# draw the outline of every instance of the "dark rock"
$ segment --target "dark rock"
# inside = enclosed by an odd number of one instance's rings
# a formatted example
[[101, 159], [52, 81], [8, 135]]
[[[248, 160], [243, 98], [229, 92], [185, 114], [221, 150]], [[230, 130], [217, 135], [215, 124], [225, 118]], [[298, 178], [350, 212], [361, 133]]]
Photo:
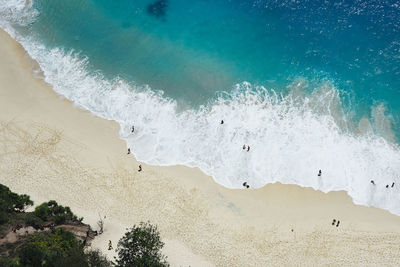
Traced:
[[166, 10], [168, 6], [168, 0], [159, 0], [152, 3], [147, 6], [147, 13], [158, 18], [164, 18], [166, 15]]

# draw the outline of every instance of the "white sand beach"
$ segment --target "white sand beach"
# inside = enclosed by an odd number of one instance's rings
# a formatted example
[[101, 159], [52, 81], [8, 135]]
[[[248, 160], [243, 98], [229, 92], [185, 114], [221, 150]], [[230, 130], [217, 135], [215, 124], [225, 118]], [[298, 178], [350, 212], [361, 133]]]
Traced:
[[[0, 32], [0, 182], [15, 192], [29, 194], [37, 205], [52, 198], [63, 205], [67, 205], [95, 229], [99, 214], [105, 217], [105, 232], [92, 242], [92, 247], [101, 249], [112, 259], [115, 252], [107, 250], [108, 239], [112, 241], [115, 247], [126, 228], [145, 220], [157, 225], [166, 244], [164, 252], [172, 266], [302, 266], [306, 265], [355, 266], [400, 266], [400, 217], [380, 209], [355, 205], [345, 192], [332, 192], [328, 194], [294, 185], [271, 184], [259, 189], [230, 190], [217, 184], [198, 169], [183, 166], [163, 167], [151, 166], [137, 162], [132, 155], [127, 155], [126, 144], [119, 137], [119, 127], [117, 123], [96, 117], [53, 92], [51, 87], [35, 76], [37, 66], [22, 48], [5, 31]], [[330, 225], [333, 219], [340, 220], [339, 227]], [[144, 167], [142, 172], [137, 171], [139, 163]]]

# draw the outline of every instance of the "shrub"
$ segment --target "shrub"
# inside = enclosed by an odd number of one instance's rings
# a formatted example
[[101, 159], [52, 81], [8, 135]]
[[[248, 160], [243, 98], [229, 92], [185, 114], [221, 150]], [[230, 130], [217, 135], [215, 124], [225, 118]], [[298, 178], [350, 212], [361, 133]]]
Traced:
[[13, 192], [7, 187], [1, 184], [0, 185], [0, 211], [9, 213], [14, 212], [22, 212], [29, 206], [33, 205], [33, 201], [31, 201], [29, 196], [24, 194], [23, 195], [19, 195]]
[[35, 208], [34, 215], [38, 217], [44, 221], [53, 221], [57, 224], [61, 224], [68, 221], [75, 221], [77, 220], [77, 216], [73, 214], [69, 207], [64, 207], [60, 205], [58, 205], [56, 201], [52, 200], [51, 201], [43, 203], [42, 204]]
[[86, 253], [86, 256], [88, 267], [112, 267], [111, 262], [109, 262], [105, 256], [98, 250], [91, 250]]
[[6, 212], [0, 210], [0, 225], [5, 223], [8, 222], [8, 216]]
[[39, 229], [42, 224], [43, 226], [43, 222], [44, 223], [42, 219], [38, 217], [34, 214], [32, 213], [28, 213], [25, 218], [26, 225], [28, 225], [34, 227], [35, 229]]
[[15, 267], [20, 266], [19, 262], [17, 258], [13, 258], [1, 257], [0, 255], [0, 266], [5, 267]]
[[164, 255], [161, 254], [161, 250], [165, 244], [161, 240], [157, 227], [147, 223], [142, 222], [138, 226], [134, 225], [119, 241], [117, 246], [118, 258], [116, 261], [116, 266], [125, 267], [135, 266], [146, 267], [148, 266], [157, 267], [169, 266]]
[[71, 266], [71, 262], [69, 259], [70, 258], [81, 265], [72, 265], [73, 266], [81, 266], [84, 261], [83, 245], [78, 241], [72, 233], [67, 231], [62, 228], [59, 228], [52, 232], [46, 232], [36, 233], [30, 236], [28, 241], [21, 249], [19, 254], [20, 258], [20, 262], [22, 266]]

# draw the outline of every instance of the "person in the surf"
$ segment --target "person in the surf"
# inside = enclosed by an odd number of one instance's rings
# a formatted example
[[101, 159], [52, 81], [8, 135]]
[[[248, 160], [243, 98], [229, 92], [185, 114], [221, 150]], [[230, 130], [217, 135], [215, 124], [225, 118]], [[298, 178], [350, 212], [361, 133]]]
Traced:
[[374, 180], [371, 180], [371, 184], [375, 185], [375, 184]]
[[132, 134], [134, 131], [134, 126], [132, 126], [131, 131]]
[[318, 176], [321, 177], [322, 173], [321, 169], [320, 171], [319, 169]]
[[394, 181], [391, 186], [393, 188], [395, 184]]
[[250, 149], [250, 146], [247, 147], [247, 153]]
[[224, 124], [224, 119], [223, 121], [222, 119], [220, 124]]
[[130, 154], [131, 152], [130, 148], [128, 148], [128, 153], [126, 154]]
[[246, 149], [246, 145], [243, 145], [242, 149], [243, 148], [244, 151]]

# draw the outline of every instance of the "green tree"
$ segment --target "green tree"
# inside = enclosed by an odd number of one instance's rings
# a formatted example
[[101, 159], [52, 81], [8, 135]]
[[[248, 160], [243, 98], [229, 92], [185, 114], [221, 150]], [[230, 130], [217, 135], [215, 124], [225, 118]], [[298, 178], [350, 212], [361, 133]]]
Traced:
[[13, 258], [5, 257], [0, 256], [0, 266], [5, 267], [15, 267], [22, 266], [19, 263], [18, 259], [17, 258]]
[[75, 221], [77, 220], [77, 216], [73, 214], [69, 207], [64, 207], [60, 205], [56, 202], [56, 201], [52, 200], [51, 201], [43, 203], [35, 208], [34, 215], [40, 218], [41, 220], [46, 221], [53, 221], [58, 224], [61, 224], [70, 221]]
[[111, 267], [112, 265], [102, 253], [98, 250], [91, 250], [85, 253], [88, 267]]
[[135, 225], [126, 232], [124, 236], [119, 241], [117, 246], [118, 258], [116, 258], [116, 266], [121, 267], [160, 267], [169, 266], [166, 260], [166, 256], [162, 255], [161, 250], [165, 244], [161, 241], [159, 232], [156, 226], [154, 226], [149, 223], [145, 223], [141, 222], [138, 227]]
[[45, 267], [68, 266], [84, 266], [85, 260], [82, 243], [78, 241], [72, 233], [67, 231], [62, 228], [58, 228], [52, 232], [46, 232], [36, 233], [30, 236], [28, 241], [21, 249], [19, 254], [21, 266], [41, 266]]
[[33, 205], [33, 201], [31, 201], [29, 196], [24, 194], [20, 195], [17, 194], [11, 191], [8, 187], [1, 184], [0, 185], [0, 212], [5, 212], [9, 213], [14, 212], [23, 212], [29, 206]]

